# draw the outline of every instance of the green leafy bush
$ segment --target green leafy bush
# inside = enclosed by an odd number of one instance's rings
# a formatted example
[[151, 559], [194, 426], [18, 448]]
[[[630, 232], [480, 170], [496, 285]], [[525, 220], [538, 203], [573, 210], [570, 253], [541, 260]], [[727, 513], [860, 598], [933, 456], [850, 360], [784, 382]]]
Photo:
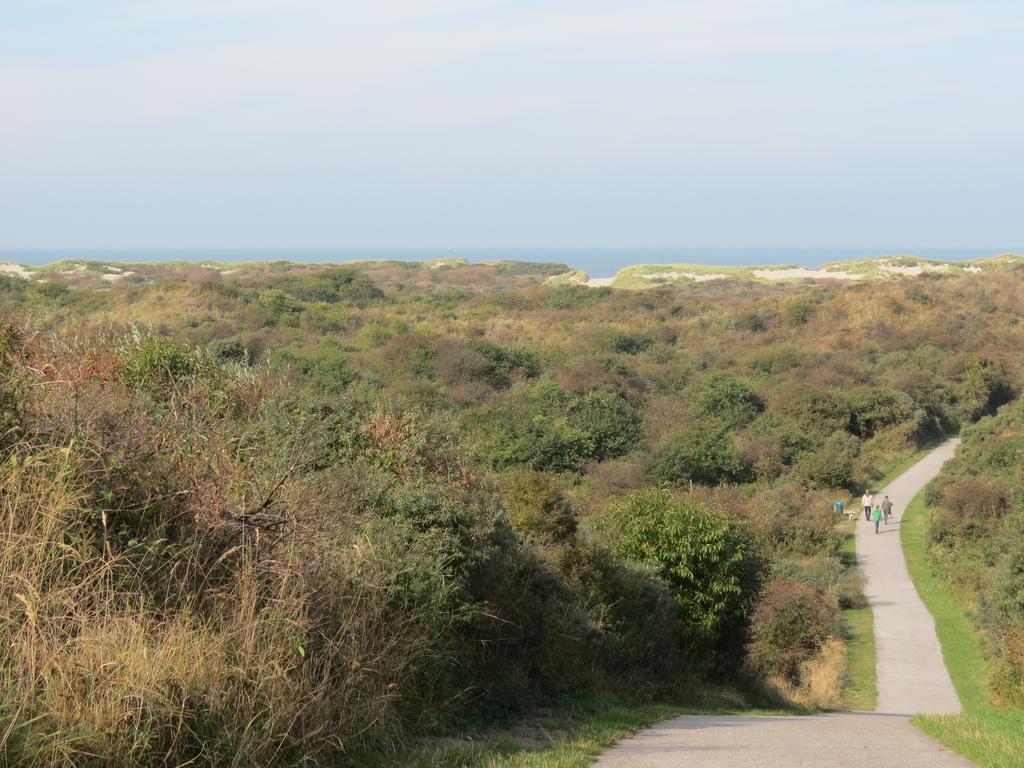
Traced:
[[503, 474], [500, 479], [502, 498], [514, 528], [542, 542], [559, 543], [571, 539], [577, 530], [576, 517], [567, 499], [552, 477], [544, 473], [522, 469]]
[[723, 514], [664, 490], [644, 489], [630, 494], [612, 507], [608, 514], [615, 551], [627, 561], [648, 569], [666, 583], [682, 610], [685, 635], [691, 643], [706, 647], [721, 647], [741, 636], [741, 628], [757, 583], [758, 565], [742, 526]]
[[607, 391], [597, 390], [576, 398], [569, 404], [567, 412], [573, 424], [585, 431], [592, 443], [591, 458], [595, 460], [604, 460], [625, 455], [636, 445], [642, 435], [642, 416], [635, 406], [619, 394]]
[[607, 287], [593, 288], [582, 286], [561, 285], [549, 289], [544, 296], [543, 301], [544, 306], [555, 309], [563, 310], [584, 308], [592, 306], [601, 302], [613, 294], [612, 289]]
[[169, 337], [136, 331], [123, 340], [119, 350], [121, 359], [119, 372], [122, 380], [131, 387], [144, 390], [157, 399], [167, 398], [176, 387], [184, 384], [201, 373], [215, 371], [209, 360], [200, 350], [187, 347]]
[[812, 487], [825, 489], [850, 487], [855, 481], [854, 472], [855, 460], [860, 452], [860, 440], [847, 432], [839, 430], [832, 434], [818, 450], [810, 451], [803, 455], [796, 466], [796, 473]]
[[648, 350], [654, 345], [655, 340], [652, 336], [644, 334], [626, 334], [618, 333], [613, 335], [609, 341], [609, 347], [611, 351], [629, 355], [636, 355]]
[[907, 394], [879, 388], [858, 388], [847, 393], [847, 398], [852, 415], [851, 427], [854, 434], [867, 438], [884, 427], [906, 422], [912, 417], [914, 410], [914, 400]]
[[719, 422], [696, 422], [683, 432], [676, 435], [652, 456], [648, 469], [648, 475], [652, 482], [662, 485], [682, 485], [689, 481], [703, 485], [717, 485], [723, 483], [741, 481], [747, 477], [748, 471], [737, 450], [730, 430]]
[[477, 450], [481, 459], [492, 466], [500, 468], [524, 464], [540, 471], [561, 471], [578, 469], [587, 461], [601, 461], [622, 455], [634, 446], [641, 434], [641, 418], [635, 407], [616, 393], [597, 391], [574, 398], [552, 382], [515, 387], [500, 406], [480, 409], [468, 418], [481, 438]]
[[362, 308], [381, 299], [384, 294], [369, 277], [360, 272], [348, 269], [331, 268], [322, 270], [308, 276], [287, 276], [273, 281], [270, 288], [279, 290], [302, 302], [349, 303]]
[[702, 419], [713, 419], [733, 429], [750, 424], [764, 409], [764, 404], [748, 384], [737, 377], [726, 373], [715, 373], [701, 379], [695, 386], [691, 398], [691, 406], [695, 415]]

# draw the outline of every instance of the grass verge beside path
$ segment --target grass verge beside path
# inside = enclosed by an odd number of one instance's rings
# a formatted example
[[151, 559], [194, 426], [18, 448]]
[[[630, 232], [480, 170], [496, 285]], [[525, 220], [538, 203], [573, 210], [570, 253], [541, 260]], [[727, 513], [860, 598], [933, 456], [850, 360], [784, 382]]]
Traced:
[[592, 764], [599, 755], [620, 740], [661, 721], [683, 714], [731, 714], [775, 716], [801, 714], [799, 710], [760, 709], [664, 704], [631, 704], [613, 700], [601, 699], [522, 722], [506, 729], [495, 728], [459, 737], [427, 740], [396, 758], [359, 760], [359, 764], [368, 768], [509, 768], [583, 768]]
[[[857, 711], [874, 711], [877, 701], [876, 653], [872, 609], [866, 607], [845, 609], [842, 615], [847, 645], [847, 665], [846, 680], [841, 701], [841, 709]], [[841, 554], [843, 562], [848, 568], [856, 568], [855, 533], [856, 520], [844, 537]]]
[[1024, 764], [1024, 709], [997, 709], [990, 704], [987, 683], [989, 675], [980, 640], [968, 616], [966, 606], [949, 589], [946, 581], [933, 571], [927, 557], [927, 538], [928, 516], [923, 493], [917, 495], [905, 511], [901, 528], [901, 540], [908, 569], [915, 587], [934, 619], [945, 662], [965, 712], [954, 716], [918, 716], [914, 720], [926, 733], [985, 768], [1021, 768]]
[[682, 708], [663, 704], [630, 705], [624, 704], [610, 704], [581, 719], [556, 715], [517, 725], [514, 729], [489, 731], [462, 739], [443, 739], [427, 742], [386, 765], [396, 768], [582, 768], [588, 765], [603, 751], [619, 740], [639, 730], [681, 713]]

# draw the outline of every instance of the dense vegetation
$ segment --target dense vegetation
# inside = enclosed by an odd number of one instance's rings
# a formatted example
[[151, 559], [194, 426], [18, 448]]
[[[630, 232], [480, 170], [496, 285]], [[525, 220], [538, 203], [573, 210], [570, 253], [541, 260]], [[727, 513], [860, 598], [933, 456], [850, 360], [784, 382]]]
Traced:
[[[1017, 393], [1023, 273], [933, 275], [857, 285], [709, 283], [632, 292], [538, 283], [558, 268], [369, 265], [359, 268], [269, 266], [136, 268], [114, 281], [88, 270], [51, 270], [32, 280], [1, 274], [0, 521], [0, 728], [10, 764], [153, 764], [162, 761], [241, 765], [295, 765], [396, 748], [413, 735], [516, 715], [537, 705], [594, 694], [678, 701], [723, 686], [814, 706], [835, 705], [844, 674], [840, 609], [858, 604], [860, 587], [843, 562], [831, 499], [876, 480], [894, 458], [997, 409]], [[1012, 650], [1012, 584], [985, 619]], [[1011, 653], [1002, 691], [1014, 691]]]
[[921, 566], [916, 580], [934, 584], [933, 610], [940, 619], [940, 635], [965, 711], [961, 716], [922, 719], [924, 729], [981, 765], [996, 768], [1019, 765], [1024, 745], [1024, 471], [1020, 460], [1024, 442], [1024, 409], [1019, 401], [965, 429], [963, 446], [926, 494], [927, 510], [919, 503]]
[[990, 681], [993, 702], [1024, 706], [1024, 462], [1024, 410], [1018, 402], [964, 430], [964, 443], [955, 459], [947, 465], [939, 479], [930, 486], [927, 501], [933, 506], [928, 533], [932, 563], [972, 604], [975, 623], [981, 629], [994, 672]]

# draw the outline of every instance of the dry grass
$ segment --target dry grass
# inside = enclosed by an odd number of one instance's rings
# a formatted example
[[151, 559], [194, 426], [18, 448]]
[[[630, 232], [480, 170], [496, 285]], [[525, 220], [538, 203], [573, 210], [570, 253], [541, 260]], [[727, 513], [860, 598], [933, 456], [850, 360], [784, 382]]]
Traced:
[[828, 639], [813, 657], [801, 665], [798, 684], [794, 684], [780, 677], [774, 677], [760, 681], [760, 685], [771, 698], [801, 708], [813, 710], [832, 710], [840, 706], [847, 673], [846, 656], [847, 652], [845, 642], [837, 637]]
[[[403, 738], [399, 705], [416, 694], [401, 687], [416, 677], [435, 638], [416, 608], [397, 599], [392, 540], [369, 533], [328, 559], [313, 523], [294, 519], [280, 528], [272, 516], [287, 517], [274, 493], [300, 509], [302, 490], [260, 476], [242, 447], [253, 438], [227, 428], [222, 404], [197, 389], [175, 390], [164, 403], [139, 406], [110, 375], [110, 366], [92, 365], [86, 356], [56, 353], [43, 339], [22, 360], [21, 432], [0, 439], [0, 593], [0, 762], [5, 766], [296, 765], [337, 759], [371, 732], [378, 745]], [[262, 387], [229, 381], [221, 391], [243, 395], [258, 405]], [[433, 592], [444, 596], [443, 582]]]

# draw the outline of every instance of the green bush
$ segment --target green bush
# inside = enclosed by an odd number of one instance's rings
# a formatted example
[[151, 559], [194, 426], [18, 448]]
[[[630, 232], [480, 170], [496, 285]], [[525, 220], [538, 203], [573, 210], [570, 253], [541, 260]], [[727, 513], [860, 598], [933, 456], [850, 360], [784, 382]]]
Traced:
[[854, 484], [854, 462], [860, 452], [860, 442], [858, 438], [840, 429], [827, 439], [820, 449], [807, 452], [801, 458], [795, 468], [798, 475], [812, 488], [830, 489], [847, 488]]
[[959, 382], [954, 389], [957, 402], [956, 413], [962, 421], [973, 421], [985, 414], [991, 414], [1001, 405], [1009, 401], [1013, 395], [1013, 388], [1003, 366], [994, 361], [974, 356], [963, 367]]
[[806, 388], [800, 388], [793, 391], [781, 408], [781, 414], [795, 421], [808, 436], [817, 440], [822, 440], [833, 434], [838, 430], [850, 430], [853, 416], [849, 402], [841, 393], [828, 390], [817, 390]]
[[596, 646], [608, 685], [614, 690], [630, 696], [685, 694], [693, 674], [701, 672], [705, 659], [683, 647], [680, 638], [684, 622], [682, 609], [667, 585], [644, 569], [625, 563], [608, 548], [590, 539], [585, 539], [563, 549], [559, 567], [585, 600], [592, 628], [587, 638], [588, 644]]
[[723, 424], [713, 421], [693, 423], [689, 428], [673, 437], [652, 456], [648, 469], [648, 476], [652, 482], [661, 485], [682, 485], [689, 481], [702, 485], [714, 485], [745, 480], [749, 473], [737, 450], [730, 430]]
[[623, 455], [634, 446], [641, 434], [641, 418], [635, 407], [618, 394], [599, 390], [574, 398], [551, 381], [514, 387], [500, 405], [477, 410], [467, 418], [479, 437], [477, 453], [481, 460], [495, 468], [524, 465], [543, 471], [577, 470], [588, 461], [601, 461]]
[[592, 443], [590, 458], [599, 461], [623, 456], [636, 445], [642, 435], [642, 415], [628, 400], [614, 392], [596, 390], [574, 399], [567, 408], [571, 422], [586, 433]]
[[820, 302], [816, 297], [808, 296], [801, 296], [792, 298], [784, 304], [784, 315], [786, 324], [791, 327], [798, 327], [806, 324], [809, 320], [815, 308]]
[[852, 412], [851, 427], [854, 434], [863, 437], [869, 437], [881, 428], [905, 422], [911, 419], [914, 412], [914, 404], [912, 398], [907, 394], [879, 388], [859, 388], [851, 391], [846, 395]]
[[646, 334], [626, 334], [618, 333], [613, 335], [609, 341], [609, 347], [611, 351], [629, 355], [636, 355], [648, 350], [653, 346], [655, 341], [654, 337]]
[[169, 337], [137, 331], [122, 340], [119, 351], [121, 359], [119, 373], [122, 380], [131, 387], [143, 390], [158, 400], [171, 395], [176, 387], [185, 384], [204, 371], [210, 373], [217, 371], [210, 360], [199, 350], [188, 347]]
[[276, 279], [271, 284], [271, 289], [277, 289], [303, 302], [342, 303], [349, 303], [359, 307], [366, 307], [382, 298], [384, 294], [367, 275], [354, 270], [340, 268], [329, 268], [308, 276], [288, 276]]
[[733, 429], [747, 425], [757, 417], [764, 409], [764, 404], [747, 383], [735, 376], [725, 373], [715, 373], [701, 379], [694, 387], [691, 398], [691, 407], [696, 417], [707, 420], [713, 419]]
[[646, 568], [665, 583], [682, 609], [684, 636], [690, 643], [707, 648], [728, 646], [742, 635], [742, 625], [758, 580], [759, 564], [752, 552], [751, 544], [741, 525], [725, 515], [693, 501], [685, 500], [667, 490], [643, 489], [627, 496], [608, 511], [614, 550], [628, 562]]
[[266, 314], [268, 325], [297, 325], [299, 315], [303, 308], [303, 304], [289, 293], [278, 289], [263, 289], [257, 297], [257, 304]]
[[543, 300], [544, 306], [558, 310], [579, 309], [592, 306], [602, 301], [612, 295], [612, 289], [607, 287], [593, 288], [582, 286], [561, 285], [551, 288], [545, 294]]
[[541, 542], [560, 543], [572, 538], [577, 528], [576, 517], [566, 497], [553, 478], [549, 474], [528, 470], [514, 470], [502, 475], [499, 480], [502, 498], [514, 528]]
[[1002, 700], [1017, 704], [1024, 704], [1024, 513], [1018, 513], [1006, 521], [1003, 550], [995, 567], [993, 588], [990, 593], [981, 595], [980, 618], [983, 626], [987, 628], [991, 653], [996, 663], [993, 683]]

